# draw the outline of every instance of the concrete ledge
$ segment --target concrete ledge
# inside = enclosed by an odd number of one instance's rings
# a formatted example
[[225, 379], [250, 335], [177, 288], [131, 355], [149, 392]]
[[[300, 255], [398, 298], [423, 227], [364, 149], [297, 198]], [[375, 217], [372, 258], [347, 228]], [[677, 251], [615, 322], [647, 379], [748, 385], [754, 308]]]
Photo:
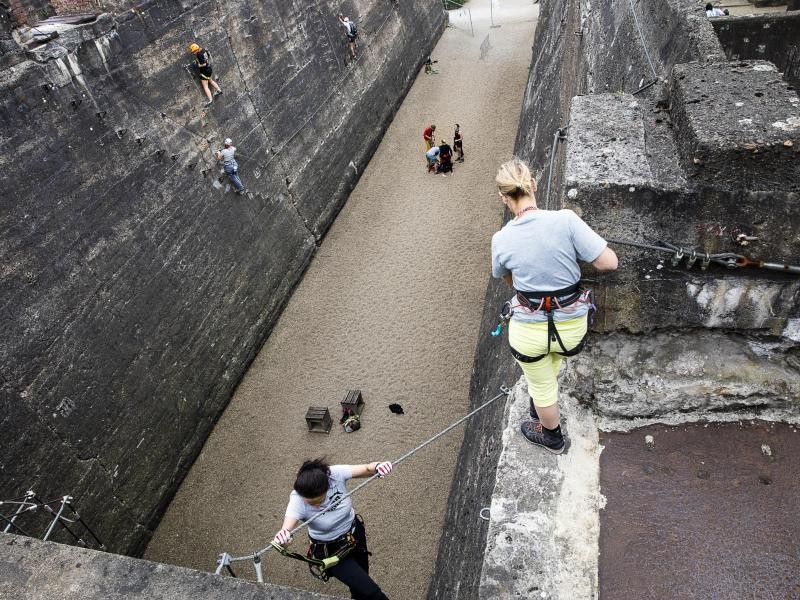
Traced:
[[324, 600], [332, 597], [286, 587], [257, 584], [243, 580], [128, 557], [7, 534], [0, 534], [0, 598], [19, 600], [116, 600], [137, 598], [151, 600], [176, 600], [189, 598], [207, 600]]
[[796, 57], [800, 43], [800, 13], [791, 11], [783, 13], [772, 13], [757, 15], [715, 18], [710, 20], [729, 60], [750, 59], [770, 60], [783, 74], [785, 79], [796, 87], [800, 86], [800, 63]]
[[512, 598], [590, 599], [597, 597], [597, 550], [599, 530], [598, 510], [605, 504], [599, 492], [599, 447], [597, 430], [593, 416], [570, 397], [561, 396], [569, 447], [566, 453], [557, 457], [529, 444], [519, 432], [519, 426], [528, 415], [528, 393], [523, 379], [514, 388], [506, 408], [503, 444], [491, 506], [491, 516], [478, 598], [489, 600], [505, 600]]
[[715, 331], [661, 332], [644, 337], [619, 333], [594, 337], [586, 350], [571, 362], [562, 384], [596, 414], [601, 429], [621, 431], [656, 423], [674, 424], [702, 420], [719, 421], [755, 418], [773, 421], [797, 422], [800, 417], [800, 363], [792, 351], [798, 334], [796, 322], [783, 338], [747, 338]]
[[676, 136], [683, 163], [698, 184], [714, 188], [771, 191], [800, 191], [800, 100], [794, 90], [783, 81], [773, 64], [765, 61], [745, 61], [705, 65], [697, 63], [676, 65], [671, 75], [671, 114], [676, 127]]
[[599, 94], [572, 98], [569, 137], [567, 146], [566, 183], [567, 187], [582, 184], [596, 185], [619, 184], [628, 186], [650, 184], [653, 178], [646, 156], [644, 128], [638, 101], [630, 94]]

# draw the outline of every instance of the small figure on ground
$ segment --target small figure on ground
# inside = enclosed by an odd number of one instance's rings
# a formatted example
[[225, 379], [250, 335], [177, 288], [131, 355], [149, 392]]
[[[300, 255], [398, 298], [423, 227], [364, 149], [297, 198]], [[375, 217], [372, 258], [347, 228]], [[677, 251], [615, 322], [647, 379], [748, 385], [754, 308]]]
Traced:
[[[219, 86], [212, 78], [212, 71], [210, 53], [206, 50], [202, 48], [196, 43], [191, 43], [188, 50], [195, 56], [195, 65], [199, 75], [203, 89], [208, 99], [205, 106], [209, 106], [213, 103], [213, 98], [223, 93]], [[209, 87], [209, 83], [214, 89], [213, 96]]]
[[357, 57], [357, 46], [358, 28], [355, 22], [339, 13], [338, 18], [340, 23], [345, 29], [346, 34], [348, 41], [348, 47], [351, 57], [351, 62], [355, 61]]
[[463, 141], [463, 135], [460, 129], [460, 125], [455, 123], [454, 142], [453, 146], [457, 157], [457, 162], [464, 162]]
[[431, 124], [426, 127], [423, 132], [423, 138], [426, 147], [426, 151], [432, 149], [434, 141], [434, 136], [436, 129], [436, 124]]
[[452, 156], [452, 148], [443, 140], [441, 140], [439, 147], [440, 152], [439, 157], [438, 173], [443, 174], [453, 171]]
[[433, 68], [433, 64], [438, 63], [438, 60], [434, 60], [429, 56], [425, 62], [425, 71], [424, 69], [425, 74], [438, 74], [438, 70]]
[[216, 159], [223, 162], [224, 169], [235, 189], [237, 194], [242, 195], [246, 190], [238, 175], [238, 164], [234, 157], [236, 149], [232, 144], [232, 141], [229, 137], [224, 140], [224, 148], [215, 152]]
[[284, 547], [292, 540], [290, 532], [302, 521], [306, 521], [321, 513], [326, 513], [308, 524], [308, 533], [311, 544], [307, 556], [322, 560], [337, 554], [340, 558], [339, 563], [325, 570], [325, 574], [336, 578], [349, 587], [352, 598], [364, 600], [389, 600], [380, 588], [369, 576], [369, 554], [363, 519], [354, 512], [351, 498], [347, 494], [346, 481], [352, 478], [364, 478], [377, 474], [383, 477], [393, 470], [392, 462], [376, 462], [358, 465], [328, 465], [324, 459], [306, 460], [299, 470], [289, 500], [281, 530], [274, 536], [274, 541]]
[[492, 274], [514, 288], [516, 294], [507, 304], [503, 312], [511, 311], [508, 333], [509, 346], [526, 379], [530, 398], [530, 419], [522, 424], [521, 431], [526, 440], [555, 454], [561, 454], [566, 447], [560, 424], [558, 374], [564, 355], [575, 355], [582, 349], [588, 329], [588, 313], [593, 306], [590, 291], [579, 287], [581, 273], [578, 260], [589, 262], [600, 271], [614, 271], [618, 265], [617, 255], [607, 245], [606, 241], [591, 229], [576, 213], [568, 209], [553, 211], [537, 208], [535, 194], [537, 187], [526, 164], [516, 158], [501, 165], [496, 177], [500, 198], [515, 216], [492, 239]]
[[705, 5], [705, 9], [707, 17], [711, 18], [712, 17], [718, 17], [730, 15], [728, 9], [723, 10], [717, 7], [713, 6], [710, 2]]
[[427, 164], [428, 172], [438, 173], [438, 157], [440, 153], [440, 148], [437, 146], [432, 146], [425, 154], [427, 160]]

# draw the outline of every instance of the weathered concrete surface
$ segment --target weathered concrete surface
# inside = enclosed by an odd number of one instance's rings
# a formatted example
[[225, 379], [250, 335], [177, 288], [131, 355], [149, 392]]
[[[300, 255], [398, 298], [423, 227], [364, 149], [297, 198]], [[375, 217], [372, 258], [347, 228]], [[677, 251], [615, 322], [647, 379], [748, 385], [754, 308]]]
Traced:
[[796, 88], [800, 86], [800, 14], [796, 12], [788, 12], [742, 17], [724, 17], [711, 21], [729, 60], [751, 59], [771, 61], [783, 74], [784, 78]]
[[714, 418], [714, 414], [733, 411], [764, 415], [771, 419], [789, 416], [800, 412], [800, 358], [791, 341], [775, 337], [749, 338], [716, 331], [699, 330], [691, 332], [654, 332], [645, 337], [619, 333], [595, 337], [586, 351], [571, 361], [572, 368], [566, 382], [581, 401], [606, 420], [604, 428], [629, 428], [624, 422], [692, 420]]
[[[1, 279], [0, 425], [8, 441], [0, 465], [0, 488], [10, 497], [32, 488], [46, 496], [74, 495], [83, 515], [115, 551], [139, 553], [184, 474], [307, 265], [317, 244], [352, 188], [445, 22], [438, 0], [399, 4], [375, 0], [345, 7], [360, 22], [362, 59], [347, 68], [346, 50], [334, 16], [343, 8], [334, 1], [191, 4], [151, 0], [139, 6], [124, 1], [107, 3], [110, 13], [37, 49], [19, 63], [20, 53], [4, 54], [0, 79], [0, 128], [4, 149], [0, 162]], [[198, 85], [183, 68], [191, 39], [211, 49], [215, 74], [225, 93], [206, 111]], [[235, 197], [209, 152], [228, 136], [234, 139], [248, 196]]]
[[797, 518], [800, 502], [795, 488], [800, 474], [800, 433], [796, 428], [781, 424], [758, 422], [669, 427], [654, 426], [623, 434], [601, 434], [600, 483], [607, 502], [601, 514], [599, 580], [603, 600], [682, 598], [797, 598], [800, 594], [800, 556], [797, 551], [800, 523]]
[[152, 600], [176, 600], [194, 598], [206, 600], [220, 600], [234, 598], [238, 600], [324, 600], [332, 597], [293, 588], [257, 584], [238, 579], [112, 554], [7, 534], [0, 533], [0, 597], [4, 600], [126, 600], [134, 598]]
[[[644, 0], [632, 3], [627, 0], [613, 3], [602, 0], [600, 2], [582, 3], [582, 47], [584, 51], [584, 75], [587, 93], [618, 92], [633, 92], [656, 79], [664, 81], [675, 64], [696, 60], [707, 61], [724, 59], [724, 53], [701, 4], [695, 0]], [[634, 7], [645, 46], [644, 48], [630, 4]], [[645, 95], [658, 95], [659, 85], [647, 91]]]
[[693, 63], [678, 65], [672, 72], [670, 85], [671, 115], [678, 132], [678, 147], [687, 170], [696, 165], [692, 173], [697, 185], [755, 191], [800, 191], [800, 100], [796, 91], [782, 80], [772, 64], [763, 60], [707, 65]]
[[[691, 155], [686, 163], [689, 123], [677, 123], [671, 110], [673, 90], [661, 83], [677, 65], [698, 60], [698, 68], [725, 60], [724, 51], [698, 1], [634, 2], [645, 40], [639, 38], [628, 2], [590, 4], [557, 0], [544, 4], [533, 52], [534, 59], [517, 139], [517, 152], [538, 174], [540, 208], [572, 208], [607, 238], [652, 243], [662, 240], [709, 252], [733, 252], [769, 260], [798, 263], [797, 192], [782, 180], [775, 187], [742, 185], [755, 179], [730, 163], [731, 177], [701, 178]], [[563, 379], [562, 398], [571, 396], [596, 412], [600, 427], [628, 428], [662, 420], [676, 423], [695, 419], [730, 420], [744, 415], [798, 421], [797, 357], [799, 280], [760, 271], [730, 271], [711, 266], [708, 271], [671, 266], [668, 255], [614, 245], [621, 259], [619, 272], [601, 277], [587, 268], [584, 279], [596, 290], [600, 312], [593, 328], [614, 334], [594, 337], [588, 350], [570, 364]], [[473, 390], [487, 392], [486, 386], [516, 370], [502, 340], [483, 338], [477, 350]], [[486, 572], [492, 592], [513, 589], [530, 598], [528, 573], [514, 568], [518, 550], [515, 545], [487, 555]], [[490, 331], [497, 322], [497, 311], [509, 290], [495, 281], [488, 286], [483, 331]], [[586, 93], [636, 91], [654, 78], [642, 46], [648, 48], [659, 82], [636, 95], [573, 96]], [[554, 131], [568, 123], [567, 142], [556, 144], [551, 163]], [[489, 425], [470, 442], [482, 445], [489, 437]], [[715, 78], [709, 77], [705, 94], [713, 99]], [[746, 106], [745, 97], [733, 100], [733, 113]], [[759, 238], [740, 246], [738, 234]], [[773, 79], [785, 90], [785, 83], [772, 71]], [[541, 503], [549, 519], [555, 510]], [[517, 478], [532, 478], [529, 468]], [[622, 334], [625, 330], [647, 333], [643, 335]], [[738, 120], [727, 131], [740, 128]]]
[[[671, 145], [660, 135], [647, 135], [664, 126], [656, 122], [671, 119], [660, 109], [629, 94], [600, 94], [573, 98], [571, 114], [572, 132], [567, 143], [566, 171], [558, 205], [573, 209], [607, 239], [652, 244], [662, 240], [700, 252], [717, 253], [733, 252], [793, 264], [800, 255], [800, 238], [797, 234], [796, 191], [753, 192], [742, 188], [743, 169], [726, 167], [739, 156], [731, 141], [717, 139], [726, 132], [738, 132], [729, 125], [714, 132], [702, 123], [703, 114], [694, 110], [695, 99], [681, 95], [680, 106], [691, 107], [692, 120], [706, 140], [705, 151], [693, 147], [688, 131]], [[720, 327], [767, 330], [778, 335], [797, 314], [798, 278], [762, 272], [731, 271], [713, 264], [704, 272], [699, 258], [690, 269], [686, 259], [673, 267], [670, 255], [611, 243], [623, 262], [618, 272], [600, 277], [594, 283], [600, 311], [594, 325], [597, 330], [647, 331], [659, 327]], [[775, 172], [768, 153], [752, 167], [751, 174], [767, 173], [790, 180], [799, 166], [793, 148], [779, 142], [774, 152], [786, 155], [782, 170]], [[758, 107], [730, 107], [730, 112], [744, 120], [765, 124], [755, 133], [728, 134], [739, 138], [744, 135], [767, 146], [762, 129], [778, 130]], [[715, 176], [688, 174], [681, 178], [675, 171], [694, 154], [726, 171]], [[783, 101], [784, 114], [791, 114], [798, 102], [794, 92], [783, 92], [796, 102]], [[697, 67], [695, 77], [703, 79], [704, 69], [729, 68], [727, 64]], [[745, 247], [737, 244], [737, 235], [745, 233], [756, 238]], [[687, 121], [682, 112], [684, 108], [673, 108], [672, 115], [680, 124]], [[793, 132], [781, 130], [772, 137], [796, 137]], [[715, 167], [690, 163], [695, 171]], [[676, 150], [682, 146], [685, 152], [683, 161]], [[686, 65], [675, 67], [680, 78]], [[752, 151], [741, 148], [748, 160]], [[672, 171], [665, 170], [664, 163], [673, 165]]]
[[569, 446], [566, 453], [557, 457], [529, 444], [519, 432], [520, 423], [528, 417], [529, 403], [527, 389], [522, 378], [515, 386], [506, 406], [502, 453], [498, 463], [496, 481], [491, 501], [489, 529], [478, 597], [487, 600], [504, 600], [509, 598], [588, 599], [597, 597], [597, 544], [599, 525], [598, 510], [605, 501], [599, 493], [598, 468], [601, 448], [598, 443], [598, 433], [592, 414], [569, 397], [565, 398], [563, 409]]

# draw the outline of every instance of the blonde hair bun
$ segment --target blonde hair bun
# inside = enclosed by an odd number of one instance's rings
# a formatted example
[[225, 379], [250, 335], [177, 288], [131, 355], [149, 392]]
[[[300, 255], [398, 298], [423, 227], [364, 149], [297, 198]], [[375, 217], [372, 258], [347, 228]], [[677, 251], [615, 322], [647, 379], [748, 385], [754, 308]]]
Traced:
[[495, 178], [497, 184], [500, 192], [504, 195], [516, 200], [524, 196], [531, 196], [537, 189], [536, 183], [532, 176], [529, 168], [523, 161], [516, 157], [502, 164], [499, 169]]

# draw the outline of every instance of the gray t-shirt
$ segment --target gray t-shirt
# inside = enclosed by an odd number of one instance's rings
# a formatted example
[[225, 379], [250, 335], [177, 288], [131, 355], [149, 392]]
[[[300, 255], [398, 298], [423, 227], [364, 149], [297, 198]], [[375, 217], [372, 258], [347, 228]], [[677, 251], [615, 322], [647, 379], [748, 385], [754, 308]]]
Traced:
[[[521, 218], [510, 221], [492, 237], [492, 273], [497, 279], [510, 271], [515, 290], [537, 292], [554, 291], [568, 287], [578, 282], [581, 275], [577, 260], [592, 262], [598, 258], [607, 245], [605, 240], [597, 234], [579, 217], [571, 210], [548, 211], [540, 209], [523, 214]], [[527, 322], [539, 322], [548, 320], [544, 311], [532, 312], [522, 309], [514, 296], [511, 301], [514, 308], [513, 319]], [[555, 310], [553, 314], [556, 321], [572, 319], [585, 315], [589, 309], [588, 302], [579, 302], [563, 310]]]
[[225, 167], [236, 169], [238, 166], [234, 156], [236, 148], [232, 146], [225, 148], [219, 151], [222, 156], [222, 160]]
[[[342, 498], [347, 493], [346, 481], [352, 478], [352, 469], [346, 465], [332, 465], [330, 469], [329, 486], [325, 500], [317, 507], [307, 504], [299, 494], [293, 490], [290, 494], [286, 515], [304, 522], [321, 512], [325, 511]], [[316, 519], [308, 526], [309, 536], [320, 541], [331, 541], [345, 534], [350, 528], [355, 517], [355, 513], [352, 504], [351, 498], [348, 496], [339, 503], [337, 507]]]

